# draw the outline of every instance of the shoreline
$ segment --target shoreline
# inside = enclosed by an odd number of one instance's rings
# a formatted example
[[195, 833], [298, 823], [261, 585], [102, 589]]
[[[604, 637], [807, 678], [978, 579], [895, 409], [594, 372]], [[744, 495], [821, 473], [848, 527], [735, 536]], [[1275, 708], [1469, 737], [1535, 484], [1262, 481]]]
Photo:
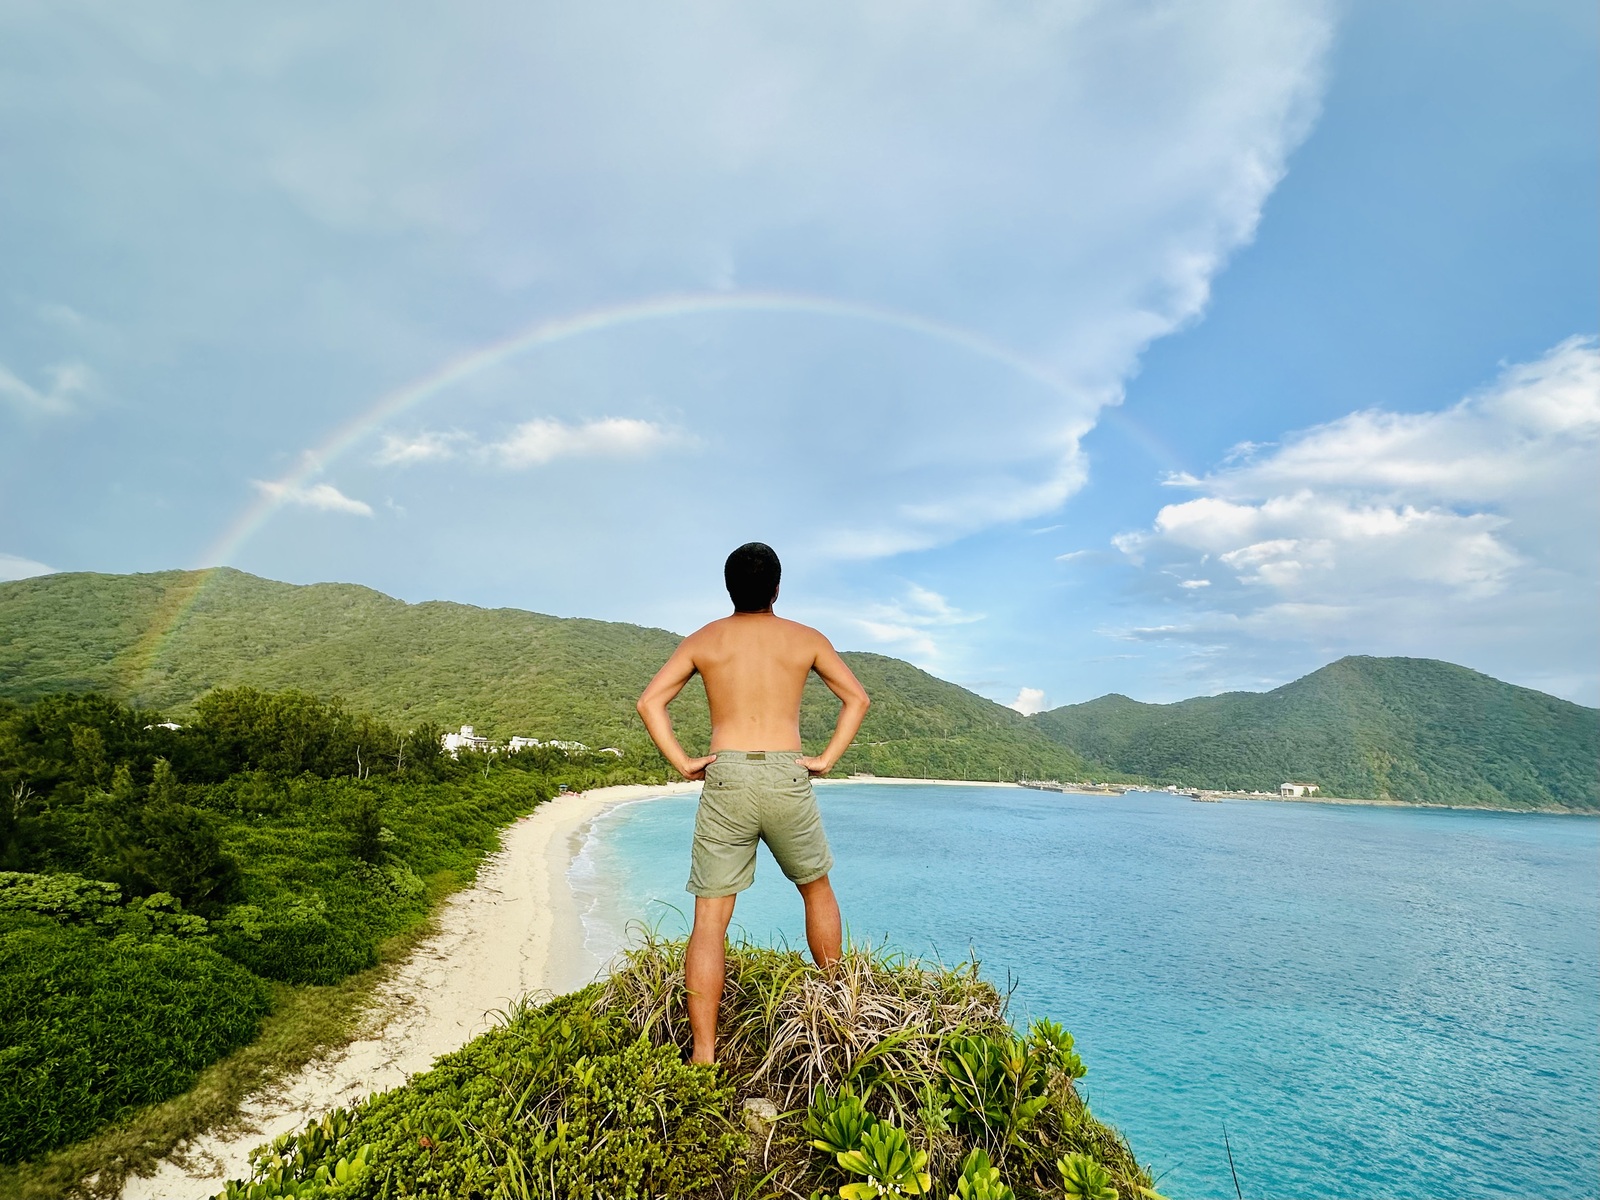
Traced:
[[[1289, 797], [1272, 794], [1255, 794], [1192, 788], [1200, 792], [1209, 801], [1256, 801], [1277, 803], [1364, 806], [1463, 812], [1490, 812], [1524, 815], [1548, 815], [1600, 817], [1600, 810], [1558, 807], [1526, 808], [1497, 805], [1474, 805], [1320, 796]], [[1029, 788], [1022, 783], [969, 780], [928, 779], [912, 777], [852, 777], [820, 779], [814, 782], [828, 785], [845, 783], [1024, 788], [1028, 790], [1053, 791], [1057, 789]], [[1082, 785], [1062, 785], [1061, 794], [1094, 796], [1115, 799], [1123, 793]], [[1130, 787], [1132, 791], [1153, 795], [1172, 795], [1165, 787]], [[1181, 791], [1175, 798], [1188, 798]]]
[[156, 1165], [153, 1175], [127, 1178], [121, 1200], [157, 1200], [217, 1193], [229, 1179], [248, 1178], [250, 1150], [333, 1109], [398, 1085], [493, 1026], [499, 1013], [524, 995], [549, 998], [590, 983], [603, 965], [587, 951], [585, 929], [567, 874], [597, 818], [618, 805], [699, 789], [698, 782], [660, 785], [627, 785], [559, 795], [502, 830], [500, 848], [484, 860], [473, 884], [446, 898], [433, 919], [433, 929], [378, 988], [353, 1040], [244, 1100], [234, 1121], [190, 1140]]

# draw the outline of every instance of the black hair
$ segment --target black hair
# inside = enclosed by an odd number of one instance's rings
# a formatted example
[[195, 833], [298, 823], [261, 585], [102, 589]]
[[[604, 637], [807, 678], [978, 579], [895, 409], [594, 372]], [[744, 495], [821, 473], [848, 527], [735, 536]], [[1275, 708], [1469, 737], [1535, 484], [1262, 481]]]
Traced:
[[725, 583], [736, 612], [760, 612], [770, 607], [776, 598], [781, 576], [781, 564], [775, 552], [764, 543], [752, 542], [738, 547], [727, 558], [724, 570]]

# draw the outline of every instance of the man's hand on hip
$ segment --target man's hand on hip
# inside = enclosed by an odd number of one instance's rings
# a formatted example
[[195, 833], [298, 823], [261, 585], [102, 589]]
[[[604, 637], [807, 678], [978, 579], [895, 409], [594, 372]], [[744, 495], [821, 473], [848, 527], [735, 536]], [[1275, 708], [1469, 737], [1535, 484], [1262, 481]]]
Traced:
[[675, 765], [675, 769], [687, 780], [691, 781], [704, 780], [706, 768], [716, 760], [717, 756], [713, 754], [705, 757], [686, 759], [683, 763]]
[[821, 757], [798, 757], [795, 762], [807, 769], [808, 773], [813, 776], [823, 776], [830, 772], [834, 764], [825, 758]]

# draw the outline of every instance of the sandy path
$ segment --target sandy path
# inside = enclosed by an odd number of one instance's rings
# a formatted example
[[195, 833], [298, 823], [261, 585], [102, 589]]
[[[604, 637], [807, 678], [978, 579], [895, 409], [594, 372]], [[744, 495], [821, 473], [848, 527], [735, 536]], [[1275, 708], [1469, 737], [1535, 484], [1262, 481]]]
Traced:
[[361, 1038], [244, 1102], [239, 1129], [196, 1139], [146, 1178], [128, 1180], [122, 1200], [170, 1200], [213, 1196], [229, 1178], [246, 1177], [249, 1150], [330, 1110], [398, 1084], [491, 1026], [495, 1012], [526, 993], [565, 993], [593, 979], [601, 965], [585, 950], [583, 926], [566, 875], [592, 820], [616, 804], [700, 788], [698, 782], [660, 787], [614, 787], [554, 799], [505, 830], [501, 849], [483, 864], [476, 884], [450, 898], [440, 910], [437, 930], [381, 985]]

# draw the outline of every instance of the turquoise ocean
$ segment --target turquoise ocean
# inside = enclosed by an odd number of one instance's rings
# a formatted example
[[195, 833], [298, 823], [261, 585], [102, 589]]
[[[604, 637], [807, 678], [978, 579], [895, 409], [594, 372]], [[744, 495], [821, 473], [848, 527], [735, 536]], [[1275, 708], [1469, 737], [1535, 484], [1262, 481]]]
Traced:
[[[1158, 792], [1096, 797], [1002, 788], [837, 783], [817, 789], [836, 859], [833, 877], [851, 937], [950, 962], [976, 954], [987, 977], [1013, 992], [1014, 1020], [1050, 1014], [1072, 1030], [1089, 1071], [1082, 1087], [1096, 1113], [1121, 1128], [1169, 1196], [1222, 1199], [1236, 1195], [1223, 1145], [1225, 1126], [1246, 1200], [1334, 1197], [1591, 1197], [1600, 1194], [1600, 821], [1580, 817], [1241, 801], [1202, 804]], [[684, 891], [696, 796], [686, 795], [621, 806], [599, 820], [573, 868], [592, 950], [607, 956], [641, 919], [671, 934], [683, 932], [693, 899]], [[734, 927], [756, 941], [804, 946], [799, 898], [763, 848], [755, 886], [738, 900]]]

